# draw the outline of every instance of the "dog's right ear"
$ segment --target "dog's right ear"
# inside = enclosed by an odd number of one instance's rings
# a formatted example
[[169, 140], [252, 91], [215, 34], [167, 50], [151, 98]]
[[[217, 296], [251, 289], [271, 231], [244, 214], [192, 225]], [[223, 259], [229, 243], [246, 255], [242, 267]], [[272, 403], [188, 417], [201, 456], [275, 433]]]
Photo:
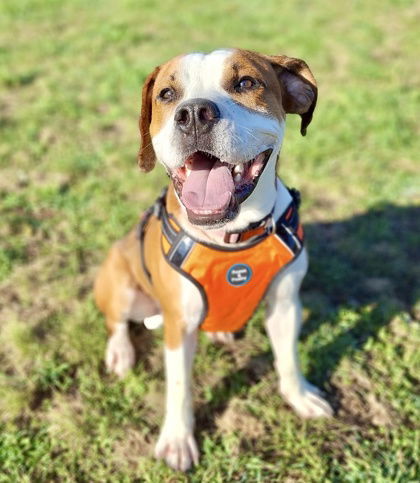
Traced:
[[152, 113], [152, 93], [156, 78], [161, 67], [156, 67], [152, 73], [146, 78], [142, 91], [142, 103], [139, 124], [141, 143], [138, 158], [138, 164], [142, 172], [149, 172], [155, 167], [156, 157], [153, 147], [150, 132], [150, 128]]

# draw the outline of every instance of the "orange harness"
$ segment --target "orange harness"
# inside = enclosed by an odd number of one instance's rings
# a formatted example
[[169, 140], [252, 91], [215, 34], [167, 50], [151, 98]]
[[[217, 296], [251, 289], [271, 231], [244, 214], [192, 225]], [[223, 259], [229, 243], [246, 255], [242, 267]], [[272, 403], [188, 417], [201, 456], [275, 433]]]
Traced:
[[[247, 231], [239, 235], [240, 247], [219, 246], [197, 241], [183, 231], [173, 216], [167, 212], [163, 197], [158, 199], [153, 211], [161, 219], [162, 227], [161, 243], [163, 255], [170, 265], [193, 283], [200, 291], [203, 301], [203, 311], [201, 315], [200, 328], [205, 331], [220, 331], [231, 332], [240, 330], [252, 316], [276, 275], [298, 256], [303, 246], [303, 231], [299, 221], [298, 213], [299, 195], [295, 190], [290, 190], [293, 200], [276, 223], [270, 215]], [[242, 243], [245, 239], [247, 244]]]

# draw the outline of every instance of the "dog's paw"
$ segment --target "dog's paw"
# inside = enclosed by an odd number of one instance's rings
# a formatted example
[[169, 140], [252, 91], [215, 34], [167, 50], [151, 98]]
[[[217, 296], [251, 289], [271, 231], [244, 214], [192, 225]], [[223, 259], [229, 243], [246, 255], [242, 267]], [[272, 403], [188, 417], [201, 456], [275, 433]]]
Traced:
[[105, 361], [108, 372], [114, 373], [120, 378], [124, 377], [129, 370], [135, 365], [135, 351], [127, 332], [116, 332], [109, 338], [106, 351]]
[[291, 389], [281, 388], [280, 392], [289, 405], [294, 409], [297, 414], [303, 418], [308, 418], [331, 417], [333, 414], [333, 410], [329, 404], [321, 395], [321, 391], [316, 387], [312, 385], [305, 380], [301, 382], [298, 387]]
[[176, 429], [164, 428], [162, 430], [155, 448], [155, 458], [165, 460], [168, 465], [175, 470], [180, 471], [187, 471], [194, 463], [194, 465], [198, 464], [199, 454], [195, 440], [192, 431], [180, 432]]
[[213, 343], [220, 344], [229, 345], [233, 343], [234, 341], [234, 334], [231, 332], [216, 331], [218, 332], [208, 332], [206, 333], [208, 337]]

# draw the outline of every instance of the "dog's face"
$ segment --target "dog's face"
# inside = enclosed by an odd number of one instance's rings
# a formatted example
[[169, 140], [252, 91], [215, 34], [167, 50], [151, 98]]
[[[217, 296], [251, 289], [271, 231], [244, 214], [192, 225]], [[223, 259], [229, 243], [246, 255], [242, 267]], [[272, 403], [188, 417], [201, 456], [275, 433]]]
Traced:
[[316, 83], [308, 67], [302, 60], [281, 56], [266, 56], [247, 51], [233, 49], [215, 51], [209, 54], [194, 53], [178, 57], [157, 68], [148, 77], [143, 89], [140, 125], [142, 144], [139, 156], [140, 167], [146, 172], [153, 168], [156, 158], [164, 165], [174, 184], [178, 197], [186, 209], [190, 222], [199, 225], [219, 227], [235, 218], [242, 209], [260, 205], [275, 192], [276, 162], [283, 138], [285, 113], [299, 113], [302, 117], [302, 135], [311, 120], [317, 97]]

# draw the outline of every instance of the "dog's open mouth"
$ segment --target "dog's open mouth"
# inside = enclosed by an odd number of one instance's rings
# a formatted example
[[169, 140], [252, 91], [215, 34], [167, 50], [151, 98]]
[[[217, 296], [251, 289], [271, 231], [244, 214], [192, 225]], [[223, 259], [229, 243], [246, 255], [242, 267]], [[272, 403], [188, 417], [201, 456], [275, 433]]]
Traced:
[[239, 204], [245, 200], [253, 191], [273, 150], [269, 149], [259, 154], [248, 162], [239, 164], [230, 164], [222, 162], [215, 156], [201, 151], [197, 151], [188, 157], [182, 167], [174, 170], [171, 174], [177, 193], [187, 211], [189, 219], [192, 223], [203, 225], [212, 225], [227, 221], [235, 217], [238, 211]]

